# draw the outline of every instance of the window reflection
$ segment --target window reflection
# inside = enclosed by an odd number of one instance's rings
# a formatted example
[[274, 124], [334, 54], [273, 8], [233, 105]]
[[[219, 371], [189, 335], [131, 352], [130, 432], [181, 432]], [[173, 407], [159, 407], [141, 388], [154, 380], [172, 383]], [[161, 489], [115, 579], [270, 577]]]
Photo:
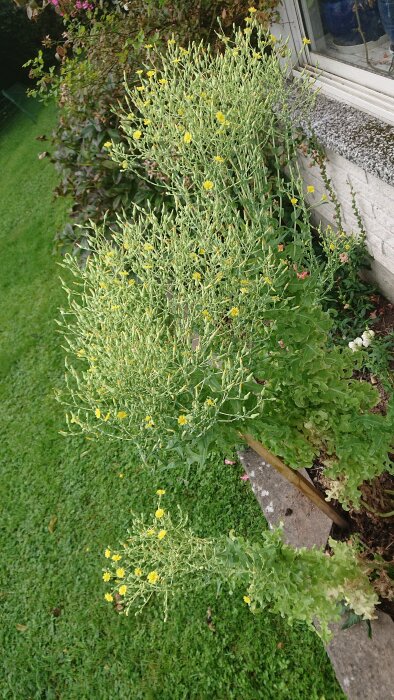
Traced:
[[342, 61], [394, 77], [394, 0], [301, 0], [301, 5], [308, 34], [312, 42], [312, 50], [319, 53], [334, 57]]

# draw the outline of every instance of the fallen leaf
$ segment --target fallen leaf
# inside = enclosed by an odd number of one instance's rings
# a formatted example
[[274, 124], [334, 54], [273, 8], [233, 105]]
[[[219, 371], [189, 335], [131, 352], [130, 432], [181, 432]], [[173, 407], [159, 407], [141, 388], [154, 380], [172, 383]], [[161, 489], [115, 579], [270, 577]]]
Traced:
[[28, 626], [26, 625], [21, 624], [17, 623], [16, 625], [16, 629], [21, 632], [25, 632], [28, 628]]
[[41, 160], [48, 156], [49, 156], [49, 152], [45, 151], [38, 154], [38, 159]]
[[58, 519], [56, 515], [53, 515], [50, 520], [48, 526], [48, 530], [52, 535], [54, 531], [58, 520]]

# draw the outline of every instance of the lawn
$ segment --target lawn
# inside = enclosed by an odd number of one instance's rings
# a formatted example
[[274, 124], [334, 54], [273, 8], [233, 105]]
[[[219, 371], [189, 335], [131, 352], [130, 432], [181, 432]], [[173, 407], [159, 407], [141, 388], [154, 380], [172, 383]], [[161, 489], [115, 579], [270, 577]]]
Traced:
[[[64, 359], [55, 319], [63, 301], [57, 256], [53, 255], [53, 236], [66, 219], [66, 203], [51, 200], [57, 177], [50, 162], [36, 157], [47, 146], [34, 138], [49, 131], [55, 118], [54, 109], [41, 109], [37, 124], [18, 114], [0, 133], [0, 199], [2, 206], [0, 225], [1, 306], [0, 311], [1, 351], [0, 367], [1, 473], [1, 566], [0, 603], [2, 612], [0, 697], [17, 699], [136, 700], [224, 699], [249, 700], [338, 700], [343, 698], [323, 647], [316, 635], [301, 626], [290, 629], [284, 621], [268, 614], [254, 617], [242, 602], [242, 590], [236, 600], [210, 589], [172, 604], [168, 623], [163, 622], [162, 610], [153, 604], [136, 618], [119, 616], [104, 599], [105, 585], [101, 579], [105, 546], [116, 546], [127, 530], [131, 510], [152, 509], [156, 488], [166, 488], [166, 506], [173, 511], [178, 502], [189, 515], [192, 528], [200, 535], [213, 535], [234, 530], [255, 538], [266, 525], [248, 484], [240, 480], [240, 468], [226, 465], [215, 457], [207, 469], [187, 475], [173, 472], [154, 474], [145, 472], [123, 444], [64, 437], [58, 433], [65, 428], [63, 408], [54, 401], [54, 387], [61, 385]], [[212, 610], [213, 626], [207, 624], [207, 608]]]

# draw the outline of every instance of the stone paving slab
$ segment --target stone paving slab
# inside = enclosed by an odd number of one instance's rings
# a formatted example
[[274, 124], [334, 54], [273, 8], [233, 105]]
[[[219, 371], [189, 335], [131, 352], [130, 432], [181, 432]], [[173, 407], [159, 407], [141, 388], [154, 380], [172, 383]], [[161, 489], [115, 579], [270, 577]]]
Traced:
[[[239, 454], [239, 458], [250, 480], [251, 486], [269, 524], [273, 527], [277, 526], [281, 520], [284, 524], [284, 539], [286, 543], [294, 547], [311, 547], [315, 545], [319, 547], [325, 547], [328, 539], [332, 524], [331, 520], [322, 512], [305, 496], [286, 480], [270, 465], [264, 462], [253, 450], [249, 449]], [[300, 470], [304, 477], [309, 478], [305, 470]]]
[[[332, 626], [334, 637], [326, 649], [340, 685], [349, 700], [394, 700], [394, 623], [388, 615], [379, 611], [377, 620], [372, 621], [372, 640], [368, 637], [366, 624], [358, 624], [346, 630], [342, 630], [340, 623]], [[240, 461], [249, 477], [252, 488], [270, 527], [277, 526], [281, 520], [284, 524], [284, 540], [293, 547], [325, 547], [331, 528], [331, 520], [312, 503], [251, 449], [239, 453]], [[300, 470], [304, 475], [308, 477], [304, 470]]]
[[367, 627], [365, 623], [356, 625], [342, 631], [340, 623], [332, 626], [334, 637], [326, 649], [339, 682], [344, 692], [350, 700], [394, 700], [394, 623], [388, 615], [379, 611], [377, 620], [371, 621], [372, 633], [372, 638], [368, 638]]

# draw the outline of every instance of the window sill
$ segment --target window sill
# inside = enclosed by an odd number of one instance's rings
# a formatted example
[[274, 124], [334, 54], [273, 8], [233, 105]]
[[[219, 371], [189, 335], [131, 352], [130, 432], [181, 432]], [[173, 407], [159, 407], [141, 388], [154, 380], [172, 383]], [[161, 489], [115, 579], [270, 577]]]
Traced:
[[[346, 104], [319, 94], [316, 99], [315, 107], [310, 119], [310, 123], [318, 140], [322, 146], [331, 150], [390, 185], [394, 186], [394, 127], [368, 114]], [[302, 120], [299, 124], [308, 135], [310, 128]]]

